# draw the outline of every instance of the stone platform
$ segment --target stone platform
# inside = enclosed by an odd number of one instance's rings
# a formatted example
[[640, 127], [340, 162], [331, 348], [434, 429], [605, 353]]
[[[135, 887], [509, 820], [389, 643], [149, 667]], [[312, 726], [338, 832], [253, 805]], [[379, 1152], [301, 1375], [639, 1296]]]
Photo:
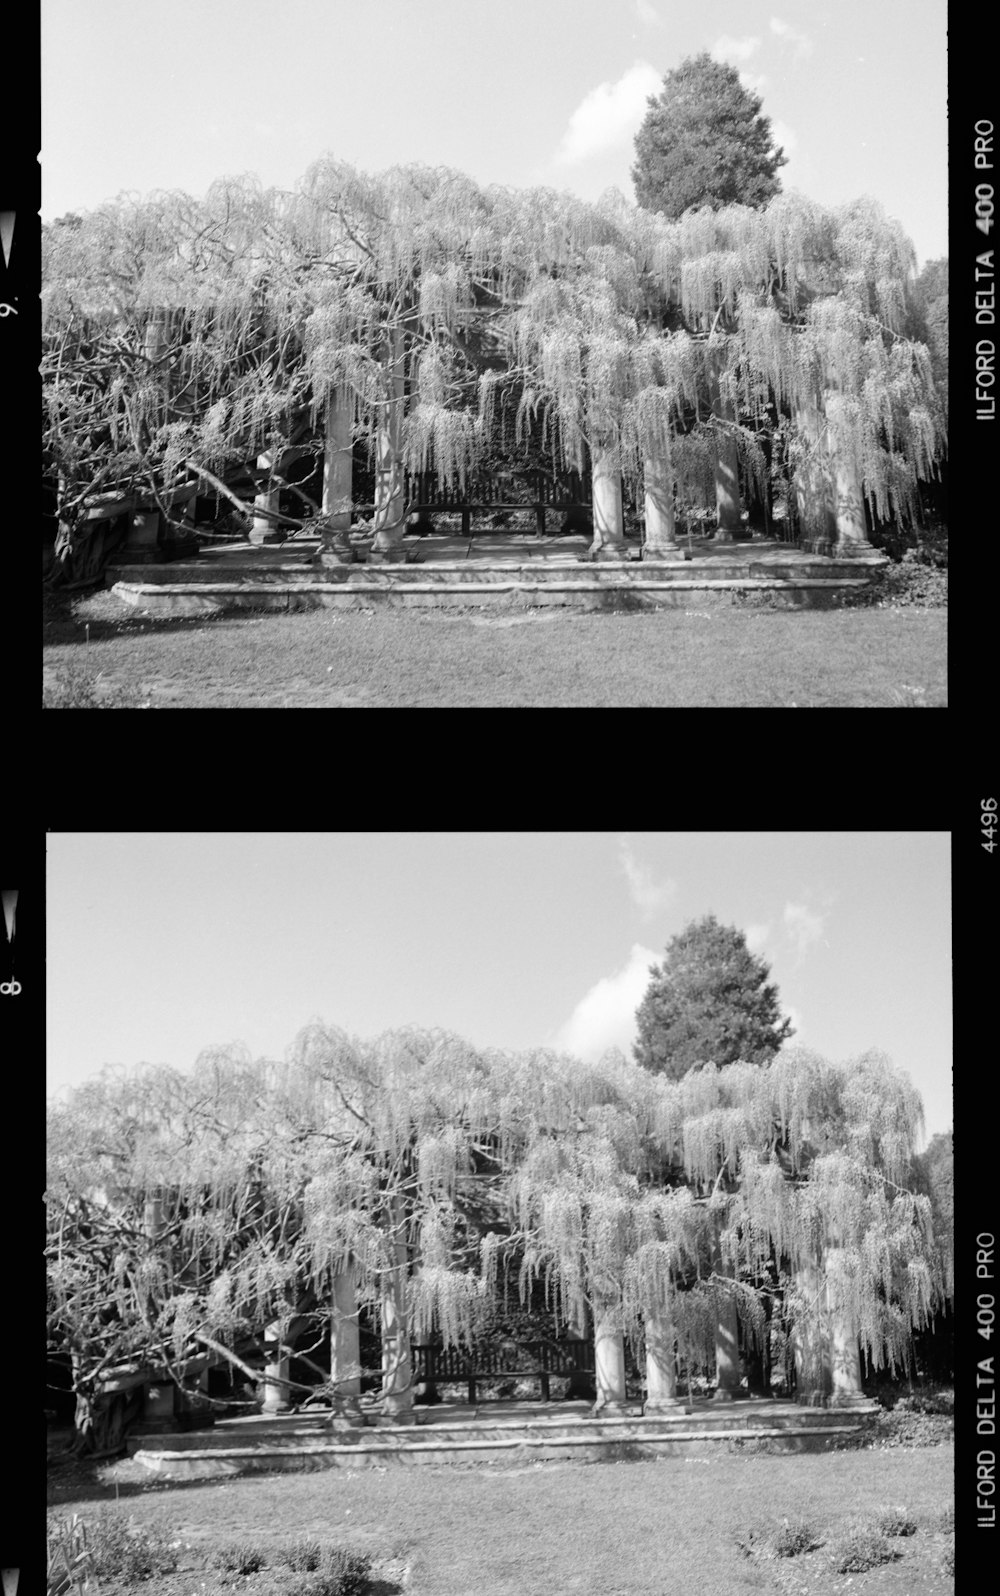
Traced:
[[873, 1403], [842, 1409], [817, 1409], [766, 1399], [745, 1399], [723, 1404], [696, 1400], [667, 1414], [643, 1416], [638, 1405], [617, 1417], [592, 1418], [589, 1403], [490, 1403], [474, 1408], [458, 1403], [416, 1409], [416, 1424], [399, 1426], [382, 1419], [365, 1427], [333, 1430], [323, 1413], [305, 1413], [224, 1420], [201, 1432], [133, 1436], [128, 1447], [136, 1461], [169, 1479], [208, 1478], [253, 1472], [477, 1462], [513, 1464], [552, 1460], [615, 1461], [675, 1456], [707, 1456], [730, 1443], [762, 1443], [784, 1452], [823, 1450], [835, 1439], [862, 1434], [879, 1408]]
[[192, 615], [239, 609], [296, 610], [323, 608], [478, 606], [485, 604], [570, 605], [587, 608], [686, 606], [732, 602], [734, 593], [759, 592], [786, 607], [821, 608], [866, 585], [872, 573], [887, 563], [881, 554], [845, 560], [807, 553], [787, 544], [752, 541], [723, 545], [701, 538], [669, 559], [640, 559], [639, 544], [628, 545], [623, 559], [591, 561], [584, 537], [545, 537], [514, 533], [466, 538], [443, 535], [405, 538], [401, 563], [367, 564], [367, 545], [357, 540], [357, 563], [324, 568], [316, 564], [317, 541], [297, 538], [277, 547], [245, 544], [203, 548], [197, 558], [160, 565], [111, 566], [105, 582], [124, 601], [151, 615]]

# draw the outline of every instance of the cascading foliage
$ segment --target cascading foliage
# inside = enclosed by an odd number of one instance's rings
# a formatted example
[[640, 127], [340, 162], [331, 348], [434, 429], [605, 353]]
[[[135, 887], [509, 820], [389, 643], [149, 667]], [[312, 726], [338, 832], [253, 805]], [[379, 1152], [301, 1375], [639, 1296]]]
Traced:
[[[465, 479], [480, 459], [501, 393], [517, 394], [519, 437], [537, 420], [557, 463], [580, 470], [597, 451], [638, 491], [649, 458], [665, 464], [682, 500], [710, 502], [718, 428], [727, 428], [738, 445], [744, 481], [763, 487], [759, 436], [782, 414], [791, 439], [789, 458], [809, 483], [811, 456], [833, 447], [855, 468], [878, 516], [913, 514], [917, 481], [933, 473], [944, 449], [944, 421], [925, 348], [901, 334], [914, 253], [902, 230], [869, 199], [828, 210], [798, 194], [780, 193], [766, 207], [692, 211], [673, 223], [631, 206], [613, 192], [595, 204], [550, 191], [482, 187], [458, 172], [413, 166], [370, 176], [326, 156], [287, 194], [243, 178], [224, 179], [198, 201], [180, 193], [128, 198], [44, 228], [43, 365], [47, 452], [70, 541], [88, 493], [138, 485], [154, 492], [191, 479], [191, 461], [220, 471], [312, 431], [321, 444], [324, 403], [331, 390], [349, 401], [355, 434], [375, 452], [393, 404], [406, 411], [395, 442], [407, 467]], [[391, 354], [401, 336], [405, 393], [399, 397]], [[802, 420], [811, 409], [833, 416], [828, 434]]]

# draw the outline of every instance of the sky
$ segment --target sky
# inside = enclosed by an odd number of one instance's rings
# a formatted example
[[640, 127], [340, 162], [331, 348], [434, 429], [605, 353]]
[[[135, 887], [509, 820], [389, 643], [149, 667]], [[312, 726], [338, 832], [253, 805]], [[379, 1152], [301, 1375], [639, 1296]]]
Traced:
[[167, 1064], [188, 1071], [203, 1048], [240, 1042], [256, 1057], [282, 1058], [301, 1028], [317, 1018], [364, 1039], [407, 1024], [448, 1029], [480, 1047], [553, 1047], [592, 1060], [614, 1045], [630, 1053], [636, 1009], [668, 941], [689, 922], [710, 913], [743, 931], [751, 948], [766, 960], [799, 1043], [837, 1063], [877, 1048], [908, 1074], [924, 1102], [927, 1138], [952, 1125], [950, 841], [948, 833], [719, 833], [50, 833], [47, 838], [48, 1092], [56, 1097], [109, 1065]]
[[42, 0], [43, 219], [92, 208], [120, 193], [179, 189], [199, 197], [217, 177], [252, 172], [267, 186], [290, 188], [325, 151], [369, 173], [411, 162], [459, 169], [482, 183], [557, 188], [592, 200], [614, 185], [632, 200], [633, 141], [651, 96], [682, 59], [704, 50], [737, 68], [746, 86], [758, 93], [788, 160], [781, 183], [829, 206], [870, 194], [904, 225], [922, 263], [947, 254], [946, 0], [534, 0], [282, 0], [77, 0]]

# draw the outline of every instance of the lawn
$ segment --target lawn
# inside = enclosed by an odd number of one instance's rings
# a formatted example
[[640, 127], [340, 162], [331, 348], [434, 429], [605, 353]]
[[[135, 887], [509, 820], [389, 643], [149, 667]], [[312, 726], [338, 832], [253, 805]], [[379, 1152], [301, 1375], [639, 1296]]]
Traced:
[[[87, 707], [86, 683], [96, 681], [97, 707], [944, 707], [946, 703], [946, 611], [890, 608], [793, 612], [729, 607], [639, 613], [541, 609], [533, 611], [378, 611], [232, 615], [188, 621], [143, 618], [103, 592], [50, 615], [46, 625], [45, 681], [64, 701], [48, 700], [48, 707]], [[78, 689], [67, 696], [66, 683], [75, 675]]]
[[[778, 1592], [785, 1596], [942, 1596], [954, 1586], [943, 1564], [952, 1541], [942, 1517], [953, 1496], [953, 1446], [947, 1445], [777, 1456], [721, 1454], [705, 1458], [610, 1464], [542, 1463], [513, 1468], [426, 1466], [261, 1476], [218, 1482], [174, 1484], [142, 1480], [135, 1463], [108, 1466], [53, 1483], [59, 1517], [75, 1511], [92, 1520], [100, 1499], [148, 1531], [158, 1531], [177, 1544], [178, 1569], [145, 1586], [167, 1596], [209, 1596], [236, 1589], [252, 1596], [307, 1589], [308, 1580], [277, 1568], [279, 1548], [301, 1538], [372, 1555], [376, 1579], [368, 1588], [379, 1596], [720, 1596]], [[903, 1507], [916, 1532], [889, 1542], [898, 1559], [862, 1573], [833, 1573], [831, 1547], [852, 1518], [884, 1504]], [[249, 1576], [219, 1575], [208, 1567], [213, 1551], [236, 1542], [251, 1543], [265, 1553], [265, 1569]], [[793, 1557], [778, 1557], [769, 1543], [786, 1519], [809, 1526], [816, 1548]]]

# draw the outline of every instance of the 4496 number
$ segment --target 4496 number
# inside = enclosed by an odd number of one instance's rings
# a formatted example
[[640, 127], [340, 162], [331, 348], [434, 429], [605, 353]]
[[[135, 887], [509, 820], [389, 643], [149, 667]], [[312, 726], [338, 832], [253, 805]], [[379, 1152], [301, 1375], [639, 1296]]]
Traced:
[[981, 801], [981, 828], [984, 836], [989, 839], [981, 844], [985, 850], [992, 852], [997, 845], [993, 840], [996, 829], [996, 820], [997, 802], [996, 798], [988, 798]]

